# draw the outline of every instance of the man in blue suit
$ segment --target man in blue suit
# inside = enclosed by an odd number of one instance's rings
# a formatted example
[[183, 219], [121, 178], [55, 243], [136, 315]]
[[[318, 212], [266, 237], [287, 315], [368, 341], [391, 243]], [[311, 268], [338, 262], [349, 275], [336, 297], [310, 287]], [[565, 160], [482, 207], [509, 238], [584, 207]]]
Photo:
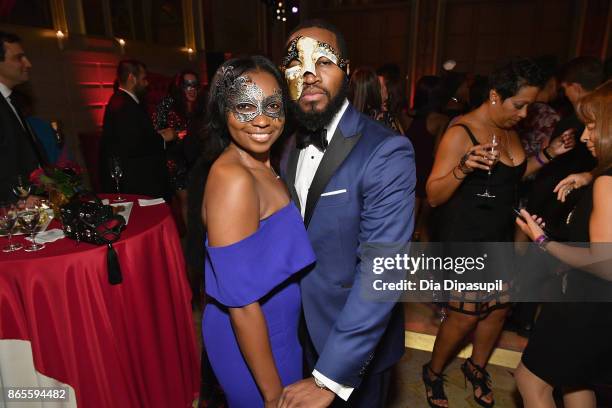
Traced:
[[364, 282], [370, 281], [372, 270], [363, 262], [368, 248], [380, 248], [387, 253], [404, 251], [412, 235], [415, 185], [414, 152], [409, 140], [361, 114], [347, 102], [348, 64], [346, 46], [341, 33], [327, 22], [314, 20], [300, 24], [290, 35], [283, 67], [288, 83], [292, 109], [300, 128], [294, 137], [295, 143], [286, 161], [284, 176], [291, 194], [301, 211], [317, 258], [315, 266], [307, 272], [301, 283], [304, 317], [307, 334], [304, 345], [310, 377], [285, 388], [279, 407], [324, 407], [329, 406], [384, 407], [391, 369], [404, 353], [403, 310], [398, 303], [369, 301], [362, 296]]

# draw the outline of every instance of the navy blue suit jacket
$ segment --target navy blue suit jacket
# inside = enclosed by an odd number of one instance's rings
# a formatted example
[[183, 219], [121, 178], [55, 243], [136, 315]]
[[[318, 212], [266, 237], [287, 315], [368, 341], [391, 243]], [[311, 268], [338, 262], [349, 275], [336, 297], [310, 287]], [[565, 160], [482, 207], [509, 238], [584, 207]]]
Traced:
[[[394, 134], [391, 130], [363, 115], [349, 104], [316, 173], [309, 191], [304, 218], [317, 261], [312, 270], [308, 271], [301, 282], [303, 308], [308, 332], [319, 356], [315, 369], [336, 382], [347, 386], [358, 387], [365, 374], [382, 372], [399, 360], [404, 352], [404, 335], [403, 312], [400, 304], [389, 302], [376, 302], [367, 300], [362, 296], [360, 284], [368, 280], [373, 272], [360, 262], [365, 246], [396, 247], [398, 252], [403, 250], [409, 242], [413, 229], [415, 177], [414, 151], [408, 138]], [[293, 147], [287, 160], [285, 179], [294, 200], [299, 204], [294, 186], [299, 150]], [[324, 192], [336, 192], [343, 190], [347, 192], [321, 196]]]

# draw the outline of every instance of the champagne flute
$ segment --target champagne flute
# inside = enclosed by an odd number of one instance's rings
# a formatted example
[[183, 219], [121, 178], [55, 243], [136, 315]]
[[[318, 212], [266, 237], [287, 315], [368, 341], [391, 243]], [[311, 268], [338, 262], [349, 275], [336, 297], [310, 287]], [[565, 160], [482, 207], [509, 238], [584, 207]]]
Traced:
[[57, 146], [59, 147], [63, 147], [65, 138], [64, 137], [59, 121], [55, 120], [51, 120], [50, 124], [54, 132], [55, 140]]
[[21, 212], [19, 215], [19, 222], [21, 226], [25, 231], [31, 235], [32, 244], [24, 249], [27, 252], [32, 252], [40, 250], [46, 246], [43, 244], [37, 244], [35, 241], [35, 236], [37, 231], [40, 226], [41, 218], [41, 213], [42, 209], [38, 207], [34, 207]]
[[12, 237], [16, 223], [18, 218], [16, 209], [14, 205], [10, 204], [0, 204], [0, 229], [6, 231], [8, 238], [8, 245], [1, 250], [4, 252], [11, 252], [19, 250], [23, 247], [21, 244], [12, 242]]
[[122, 178], [123, 174], [119, 159], [116, 157], [112, 157], [110, 165], [111, 169], [111, 177], [114, 179], [116, 187], [117, 197], [112, 201], [118, 202], [125, 201], [125, 199], [121, 197], [120, 192], [120, 179]]
[[487, 173], [487, 180], [485, 190], [483, 193], [476, 194], [477, 196], [487, 198], [493, 198], [497, 197], [489, 192], [490, 183], [490, 179], [492, 172], [492, 167], [496, 164], [498, 160], [496, 155], [497, 151], [497, 146], [499, 141], [495, 133], [493, 132], [491, 142], [492, 146], [487, 150], [492, 155], [496, 157], [493, 161], [494, 162], [489, 165], [489, 169]]
[[17, 196], [18, 200], [17, 204], [19, 209], [23, 209], [25, 206], [27, 197], [31, 194], [32, 185], [28, 183], [24, 182], [22, 175], [18, 175], [16, 184], [12, 188], [13, 193]]

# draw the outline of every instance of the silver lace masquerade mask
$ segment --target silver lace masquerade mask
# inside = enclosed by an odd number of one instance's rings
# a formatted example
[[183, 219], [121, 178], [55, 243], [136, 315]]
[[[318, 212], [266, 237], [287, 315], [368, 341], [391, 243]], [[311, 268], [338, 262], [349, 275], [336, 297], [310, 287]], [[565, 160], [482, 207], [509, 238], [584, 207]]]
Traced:
[[233, 67], [230, 66], [223, 69], [218, 87], [220, 92], [225, 96], [227, 102], [226, 107], [227, 111], [231, 111], [235, 118], [241, 123], [250, 122], [260, 115], [265, 115], [273, 119], [279, 119], [284, 117], [284, 109], [281, 89], [276, 89], [271, 95], [266, 97], [260, 87], [253, 82], [251, 78], [245, 75], [235, 78], [233, 74]]
[[[302, 36], [298, 36], [290, 42], [285, 56], [282, 61], [282, 65], [289, 89], [289, 96], [294, 101], [299, 99], [303, 90], [304, 80], [304, 75], [309, 72], [316, 76], [316, 64], [320, 58], [325, 57], [340, 68], [344, 70], [348, 65], [348, 61], [340, 57], [337, 51], [329, 44], [309, 37]], [[293, 61], [299, 62], [290, 68], [289, 65]]]
[[184, 80], [182, 86], [183, 89], [185, 90], [194, 89], [198, 89], [200, 85], [199, 81], [195, 79], [191, 80]]

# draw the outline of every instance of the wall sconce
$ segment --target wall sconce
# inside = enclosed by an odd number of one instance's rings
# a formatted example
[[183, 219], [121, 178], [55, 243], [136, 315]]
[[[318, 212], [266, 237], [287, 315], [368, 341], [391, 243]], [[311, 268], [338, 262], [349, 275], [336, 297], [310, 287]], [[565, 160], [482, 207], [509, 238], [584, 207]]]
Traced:
[[120, 52], [122, 55], [125, 54], [125, 49], [126, 41], [124, 39], [120, 38], [117, 39], [117, 40], [120, 47]]
[[59, 29], [56, 33], [56, 37], [58, 42], [58, 48], [61, 50], [59, 51], [63, 50], [63, 41], [65, 37], [65, 34], [60, 30]]
[[443, 69], [446, 71], [451, 71], [456, 67], [457, 63], [455, 60], [451, 59], [449, 59], [443, 63]]
[[193, 60], [194, 50], [192, 48], [188, 48], [187, 51], [189, 60], [191, 61]]

